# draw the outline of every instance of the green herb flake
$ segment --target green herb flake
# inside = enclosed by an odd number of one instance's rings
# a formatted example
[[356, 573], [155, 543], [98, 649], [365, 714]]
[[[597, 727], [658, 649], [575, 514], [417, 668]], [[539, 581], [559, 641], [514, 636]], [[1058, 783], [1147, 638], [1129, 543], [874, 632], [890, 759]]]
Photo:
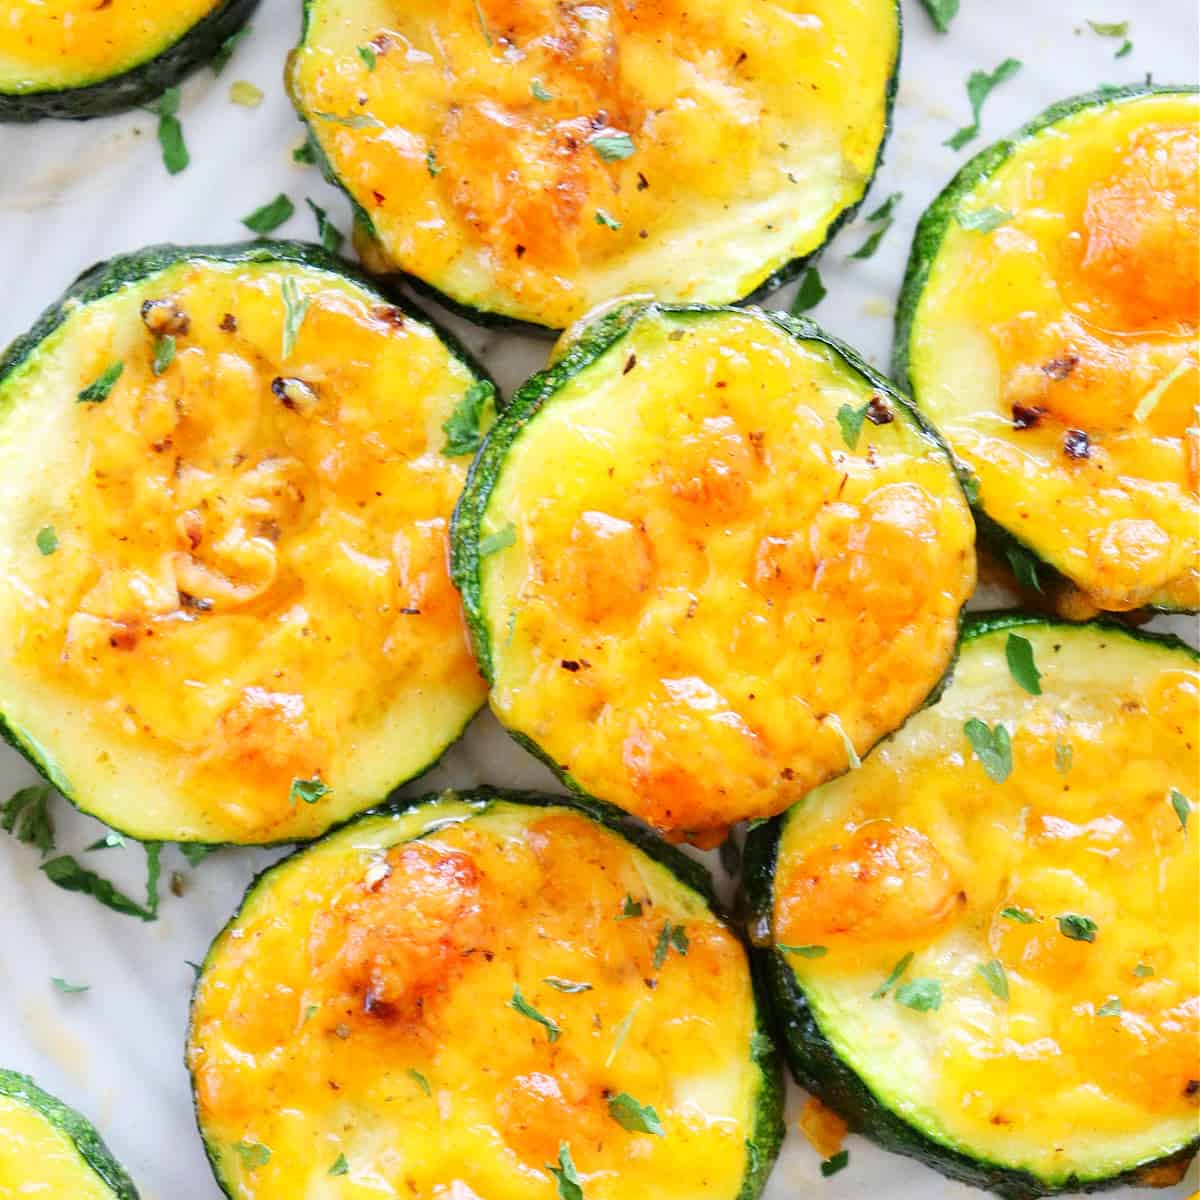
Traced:
[[414, 1068], [410, 1068], [407, 1073], [428, 1097], [432, 1097], [432, 1090], [428, 1080], [424, 1074]]
[[595, 223], [611, 230], [616, 231], [622, 229], [622, 223], [611, 216], [602, 209], [597, 209], [594, 215]]
[[972, 718], [964, 724], [964, 732], [985, 772], [992, 781], [998, 784], [1005, 782], [1012, 772], [1011, 738], [1006, 727], [1000, 721], [992, 728], [978, 718]]
[[1069, 774], [1073, 764], [1073, 746], [1057, 738], [1055, 745], [1055, 752], [1054, 763], [1056, 771], [1062, 775]]
[[890, 194], [880, 206], [866, 217], [867, 222], [877, 222], [889, 220], [892, 216], [896, 207], [903, 197], [903, 192], [895, 192]]
[[529, 1019], [543, 1026], [546, 1031], [547, 1039], [550, 1043], [556, 1042], [563, 1032], [557, 1024], [534, 1009], [522, 996], [519, 986], [515, 984], [513, 996], [508, 1005], [512, 1010]]
[[76, 994], [81, 994], [90, 991], [90, 985], [72, 984], [61, 978], [57, 977], [52, 977], [51, 981], [56, 990], [63, 994], [71, 995]]
[[610, 1115], [620, 1126], [628, 1131], [648, 1134], [661, 1137], [666, 1135], [654, 1107], [641, 1105], [635, 1098], [624, 1091], [609, 1098], [608, 1105]]
[[38, 531], [35, 540], [36, 545], [41, 555], [46, 556], [54, 554], [60, 545], [54, 526], [45, 526]]
[[1003, 918], [1021, 924], [1030, 924], [1034, 923], [1036, 918], [1026, 910], [1018, 907], [1009, 906], [1001, 910], [1000, 915]]
[[959, 482], [969, 506], [977, 506], [980, 497], [981, 487], [978, 477], [968, 472], [965, 472], [959, 475]]
[[1096, 1011], [1095, 1015], [1099, 1018], [1103, 1018], [1115, 1016], [1119, 1016], [1122, 1011], [1122, 1005], [1121, 1000], [1117, 997], [1109, 997]]
[[1006, 558], [1018, 583], [1022, 586], [1041, 593], [1043, 591], [1038, 576], [1037, 561], [1026, 551], [1021, 547], [1013, 545], [1006, 550]]
[[280, 193], [272, 200], [258, 208], [242, 219], [242, 224], [256, 234], [265, 235], [273, 231], [292, 217], [296, 207], [286, 194]]
[[219, 847], [200, 843], [181, 843], [178, 848], [192, 869], [196, 867]]
[[593, 985], [586, 982], [579, 982], [555, 976], [544, 977], [544, 982], [559, 992], [567, 994], [578, 994], [592, 990]]
[[456, 457], [475, 454], [482, 443], [485, 430], [483, 416], [489, 404], [494, 412], [495, 388], [488, 380], [475, 380], [467, 389], [451, 414], [442, 427], [447, 439], [441, 451], [447, 457]]
[[627, 894], [624, 900], [621, 912], [615, 919], [621, 921], [636, 918], [643, 915], [643, 905], [641, 901], [634, 900], [631, 895]]
[[330, 1176], [344, 1176], [348, 1174], [349, 1170], [349, 1165], [344, 1154], [340, 1153], [327, 1173]]
[[612, 1046], [606, 1058], [604, 1065], [606, 1069], [610, 1067], [617, 1056], [627, 1037], [640, 1005], [640, 1001], [635, 1003], [629, 1012], [623, 1019], [617, 1029]]
[[216, 53], [210, 60], [210, 65], [214, 75], [219, 76], [232, 57], [237, 46], [249, 33], [251, 27], [247, 25], [235, 32], [225, 39]]
[[182, 125], [177, 115], [181, 99], [180, 87], [176, 86], [165, 90], [155, 105], [149, 107], [148, 111], [158, 116], [157, 135], [165, 168], [173, 176], [183, 171], [190, 164], [190, 156], [186, 146]]
[[364, 113], [339, 114], [322, 111], [315, 111], [313, 115], [318, 119], [331, 124], [353, 129], [383, 128], [383, 123], [379, 120]]
[[824, 285], [818, 270], [814, 267], [810, 267], [804, 272], [790, 310], [792, 315], [798, 316], [817, 306], [827, 296], [827, 290]]
[[1153, 967], [1147, 964], [1142, 963], [1138, 963], [1133, 970], [1134, 977], [1143, 978], [1152, 977], [1155, 973]]
[[1033, 695], [1042, 694], [1040, 673], [1036, 665], [1032, 643], [1024, 636], [1009, 632], [1006, 641], [1006, 658], [1010, 673], [1015, 681], [1027, 692]]
[[848, 404], [843, 404], [837, 410], [836, 417], [845, 443], [849, 449], [855, 450], [860, 436], [868, 405], [856, 408]]
[[318, 237], [324, 249], [331, 254], [338, 253], [344, 241], [344, 236], [333, 223], [325, 210], [310, 198], [306, 198], [306, 203], [312, 212], [316, 222]]
[[291, 156], [294, 163], [305, 166], [314, 165], [316, 161], [316, 157], [313, 148], [312, 143], [307, 139], [294, 149]]
[[871, 258], [876, 252], [882, 240], [893, 224], [893, 219], [889, 217], [880, 224], [860, 247], [849, 256], [853, 259], [864, 260]]
[[653, 956], [653, 966], [656, 971], [662, 970], [672, 948], [681, 956], [687, 956], [689, 945], [688, 938], [683, 926], [666, 921], [660, 933]]
[[374, 72], [376, 68], [378, 56], [376, 50], [368, 44], [357, 47], [357, 53], [370, 72]]
[[981, 209], [967, 210], [956, 210], [955, 217], [959, 225], [966, 230], [983, 233], [989, 233], [1010, 221], [1013, 217], [1012, 213], [994, 206], [990, 206]]
[[578, 1174], [573, 1163], [569, 1147], [566, 1143], [561, 1143], [558, 1155], [558, 1167], [546, 1163], [546, 1170], [550, 1172], [557, 1184], [558, 1200], [584, 1200], [584, 1195]]
[[995, 996], [1003, 1001], [1007, 1002], [1010, 996], [1007, 976], [1003, 966], [1000, 961], [995, 959], [987, 963], [977, 965], [976, 970]]
[[473, 3], [479, 26], [486, 45], [490, 47], [493, 45], [493, 40], [488, 27], [484, 13], [481, 6], [480, 0], [473, 0]]
[[244, 1139], [234, 1144], [234, 1148], [241, 1158], [245, 1168], [252, 1171], [269, 1163], [271, 1156], [271, 1149], [258, 1142]]
[[784, 953], [796, 955], [808, 959], [815, 959], [827, 956], [828, 950], [826, 946], [817, 944], [805, 945], [792, 945], [776, 943], [776, 949]]
[[289, 275], [281, 282], [281, 292], [285, 310], [285, 316], [282, 334], [281, 354], [283, 360], [288, 359], [293, 352], [301, 328], [310, 304], [310, 297], [300, 295], [298, 285], [294, 276]]
[[926, 11], [938, 32], [944, 33], [948, 31], [950, 23], [958, 13], [961, 0], [921, 0], [922, 5]]
[[540, 80], [535, 78], [531, 84], [531, 95], [538, 101], [544, 103], [549, 102], [553, 99], [553, 95], [544, 87]]
[[914, 1011], [921, 1012], [937, 1011], [942, 1003], [942, 986], [938, 980], [930, 978], [918, 978], [900, 985], [896, 990], [894, 997], [897, 1003]]
[[629, 134], [624, 132], [599, 134], [590, 139], [590, 144], [599, 157], [606, 162], [615, 162], [630, 158], [635, 152], [635, 146]]
[[823, 1178], [828, 1178], [837, 1174], [848, 1166], [849, 1160], [849, 1151], [844, 1148], [821, 1162], [820, 1171]]
[[318, 776], [308, 779], [293, 779], [289, 792], [289, 802], [294, 806], [299, 800], [309, 805], [314, 804], [333, 791]]
[[437, 163], [436, 150], [433, 146], [427, 150], [426, 157], [426, 164], [427, 170], [431, 178], [436, 178], [441, 172], [443, 168]]
[[478, 553], [481, 560], [515, 544], [516, 540], [516, 532], [514, 524], [510, 523], [494, 533], [479, 540]]
[[882, 984], [870, 995], [872, 1000], [882, 1000], [897, 982], [906, 972], [914, 959], [914, 952], [909, 952], [898, 961]]
[[1169, 801], [1179, 821], [1182, 830], [1186, 831], [1189, 815], [1192, 807], [1190, 801], [1182, 792], [1175, 788], [1171, 788], [1169, 792]]
[[1114, 23], [1099, 22], [1088, 19], [1086, 23], [1093, 32], [1102, 37], [1111, 38], [1126, 38], [1129, 31], [1129, 22], [1125, 21]]
[[110, 830], [101, 838], [84, 848], [89, 852], [122, 847], [127, 843], [125, 836], [115, 831]]
[[161, 376], [167, 369], [175, 357], [176, 347], [176, 340], [174, 336], [168, 334], [156, 336], [153, 343], [153, 350], [152, 371], [155, 376]]
[[120, 360], [110, 364], [98, 377], [77, 393], [77, 402], [84, 403], [101, 403], [109, 397], [116, 383], [123, 373], [124, 365]]
[[943, 143], [953, 149], [958, 150], [977, 137], [980, 131], [980, 120], [983, 104], [994, 89], [1017, 74], [1023, 66], [1021, 62], [1010, 57], [1005, 59], [993, 72], [973, 71], [967, 82], [966, 89], [973, 116], [972, 123], [960, 129]]
[[16, 837], [19, 842], [36, 847], [43, 857], [55, 849], [54, 828], [48, 805], [54, 791], [47, 785], [32, 785], [17, 791], [0, 808], [0, 828]]
[[1118, 50], [1114, 54], [1114, 59], [1121, 59], [1126, 57], [1133, 52], [1133, 42], [1127, 39], [1122, 44]]
[[161, 843], [155, 842], [148, 842], [143, 844], [146, 858], [147, 875], [146, 882], [146, 911], [151, 914], [152, 919], [156, 919], [159, 905], [159, 884], [161, 873]]
[[1098, 929], [1097, 924], [1090, 918], [1075, 914], [1063, 914], [1056, 918], [1061, 934], [1068, 939], [1092, 944], [1095, 940]]
[[245, 80], [236, 80], [229, 87], [229, 98], [232, 103], [247, 108], [256, 108], [261, 104], [264, 98], [264, 92], [252, 82]]
[[119, 913], [148, 922], [156, 920], [156, 914], [133, 901], [107, 880], [85, 868], [73, 856], [65, 855], [43, 863], [41, 869], [52, 883], [65, 890], [90, 896], [101, 904]]
[[186, 965], [193, 970], [194, 980], [198, 981], [202, 973], [203, 969], [202, 965], [191, 960], [184, 960]]

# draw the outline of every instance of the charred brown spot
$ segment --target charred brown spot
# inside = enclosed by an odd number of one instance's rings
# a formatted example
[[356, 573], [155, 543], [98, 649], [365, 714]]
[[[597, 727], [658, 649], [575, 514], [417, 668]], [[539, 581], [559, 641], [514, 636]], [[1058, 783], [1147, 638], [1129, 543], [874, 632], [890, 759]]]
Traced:
[[637, 363], [636, 354], [631, 353], [625, 363], [622, 374], [628, 374], [633, 370]]
[[226, 312], [223, 316], [218, 328], [223, 332], [232, 333], [238, 332], [238, 321], [232, 312]]
[[420, 615], [422, 611], [418, 608], [412, 607], [405, 607], [400, 610], [401, 615], [411, 616]]
[[190, 327], [190, 317], [171, 299], [149, 299], [142, 303], [140, 314], [145, 327], [155, 336], [181, 336], [186, 334]]
[[386, 196], [377, 190], [373, 190], [372, 195], [377, 205], [382, 206], [386, 201]]
[[791, 781], [795, 779], [795, 770], [789, 767], [784, 767], [781, 772], [781, 778], [787, 781]]
[[1051, 379], [1057, 381], [1064, 380], [1073, 373], [1080, 361], [1079, 356], [1072, 354], [1052, 359], [1042, 365], [1042, 371]]
[[1091, 446], [1088, 434], [1084, 431], [1076, 429], [1070, 429], [1066, 434], [1063, 445], [1064, 451], [1072, 460], [1085, 460], [1089, 458]]
[[405, 321], [405, 315], [402, 309], [388, 305], [375, 306], [371, 314], [376, 320], [396, 328], [403, 328]]
[[562, 669], [572, 672], [578, 672], [581, 668], [580, 662], [576, 660], [571, 660], [563, 659], [560, 664]]
[[647, 190], [650, 186], [647, 179], [643, 173], [640, 170], [637, 174], [637, 190], [642, 191]]
[[1015, 402], [1012, 406], [1012, 425], [1015, 430], [1022, 430], [1035, 427], [1045, 414], [1046, 410], [1037, 406], [1026, 406]]
[[1184, 1095], [1189, 1097], [1196, 1096], [1200, 1091], [1200, 1080], [1193, 1079], [1188, 1081], [1184, 1088]]
[[871, 397], [868, 403], [865, 414], [867, 419], [876, 425], [885, 425], [894, 421], [894, 414], [891, 409], [882, 398], [876, 394]]
[[129, 651], [135, 648], [139, 640], [139, 634], [137, 630], [128, 626], [123, 626], [109, 636], [109, 644], [111, 648], [124, 651]]
[[522, 259], [526, 251], [526, 247], [521, 244], [517, 244], [515, 248], [516, 255], [518, 259]]

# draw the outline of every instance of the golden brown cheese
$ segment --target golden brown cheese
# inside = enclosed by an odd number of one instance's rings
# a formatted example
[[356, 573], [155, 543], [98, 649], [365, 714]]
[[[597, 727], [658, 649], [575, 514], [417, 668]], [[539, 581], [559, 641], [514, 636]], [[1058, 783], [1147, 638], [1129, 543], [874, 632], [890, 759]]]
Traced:
[[[213, 948], [195, 996], [188, 1054], [204, 1137], [233, 1196], [280, 1200], [311, 1194], [354, 1197], [374, 1194], [541, 1200], [555, 1191], [548, 1169], [566, 1144], [589, 1200], [621, 1200], [653, 1194], [665, 1200], [732, 1200], [740, 1194], [762, 1081], [750, 1055], [756, 1011], [744, 950], [695, 893], [621, 838], [575, 812], [498, 803], [479, 815], [451, 796], [402, 816], [371, 817], [326, 840], [265, 878]], [[664, 1135], [628, 1131], [615, 1120], [608, 1101], [623, 1093], [655, 1110]], [[657, 947], [669, 922], [674, 942], [664, 956]], [[347, 1165], [343, 1176], [328, 1178], [339, 1159]], [[536, 1017], [514, 1009], [517, 994]]]
[[[797, 340], [754, 313], [665, 314], [654, 309], [600, 359], [568, 382], [516, 437], [487, 505], [483, 534], [512, 530], [513, 545], [484, 558], [482, 591], [495, 676], [490, 704], [505, 724], [531, 739], [583, 788], [674, 834], [710, 842], [734, 821], [775, 814], [836, 773], [921, 704], [951, 661], [959, 610], [975, 585], [974, 525], [944, 451], [823, 344]], [[851, 451], [836, 414], [873, 404]]]
[[370, 221], [372, 232], [359, 246], [373, 268], [410, 272], [464, 305], [560, 329], [612, 296], [648, 292], [665, 299], [728, 302], [746, 295], [788, 262], [818, 249], [841, 213], [861, 199], [872, 175], [887, 124], [887, 86], [899, 51], [895, 0], [786, 0], [769, 6], [746, 0], [652, 0], [648, 3], [563, 5], [544, 0], [425, 0], [400, 5], [374, 0], [310, 0], [306, 32], [288, 73], [293, 96], [334, 171]]
[[[446, 566], [447, 525], [470, 459], [445, 457], [442, 426], [474, 379], [432, 331], [337, 275], [284, 264], [226, 264], [195, 259], [76, 310], [1, 391], [4, 513], [0, 520], [0, 623], [9, 652], [0, 671], [4, 716], [25, 742], [48, 758], [86, 809], [124, 830], [155, 839], [267, 841], [309, 836], [373, 802], [429, 764], [459, 732], [484, 698]], [[78, 403], [76, 395], [115, 362], [124, 366], [107, 400]], [[284, 357], [285, 280], [303, 314], [291, 353]], [[176, 337], [174, 358], [157, 376], [152, 328]], [[293, 780], [318, 779], [333, 791], [308, 804], [290, 794]], [[51, 554], [39, 552], [38, 535], [48, 528], [58, 544]]]
[[1010, 214], [989, 234], [966, 229], [951, 220], [917, 309], [909, 368], [920, 405], [979, 478], [981, 502], [988, 514], [1066, 576], [1100, 609], [1125, 610], [1151, 603], [1180, 608], [1200, 607], [1200, 348], [1196, 334], [1200, 315], [1200, 219], [1197, 191], [1200, 98], [1153, 94], [1078, 112], [1019, 144], [1010, 158], [972, 193], [967, 208]]
[[68, 1198], [72, 1200], [112, 1200], [114, 1193], [82, 1158], [71, 1137], [26, 1103], [0, 1095], [0, 1195], [7, 1197], [33, 1197]]
[[[825, 947], [824, 957], [788, 956], [826, 1037], [887, 1107], [904, 1113], [927, 1133], [989, 1162], [1030, 1169], [1046, 1180], [1112, 1174], [1180, 1148], [1196, 1136], [1200, 1071], [1200, 830], [1194, 811], [1185, 827], [1171, 799], [1172, 787], [1197, 802], [1196, 740], [1200, 724], [1200, 669], [1182, 652], [1148, 647], [1112, 631], [1030, 626], [1013, 631], [1032, 642], [1044, 694], [1029, 696], [1008, 675], [1005, 631], [967, 642], [944, 696], [871, 754], [861, 768], [810, 795], [789, 818], [781, 839], [775, 887], [774, 940], [789, 947]], [[1002, 784], [989, 779], [962, 730], [971, 718], [1011, 729], [1013, 770]], [[922, 1013], [871, 995], [901, 959], [915, 955], [901, 980], [936, 979], [943, 990], [940, 1009]], [[1086, 917], [1096, 925], [1092, 942], [1065, 937], [1058, 917]], [[979, 970], [998, 963], [1003, 997]]]
[[5, 3], [0, 24], [0, 92], [38, 91], [82, 86], [117, 75], [144, 62], [178, 41], [189, 29], [218, 7], [218, 0], [171, 0], [167, 3], [150, 0], [110, 0], [109, 4], [92, 0], [11, 0]]

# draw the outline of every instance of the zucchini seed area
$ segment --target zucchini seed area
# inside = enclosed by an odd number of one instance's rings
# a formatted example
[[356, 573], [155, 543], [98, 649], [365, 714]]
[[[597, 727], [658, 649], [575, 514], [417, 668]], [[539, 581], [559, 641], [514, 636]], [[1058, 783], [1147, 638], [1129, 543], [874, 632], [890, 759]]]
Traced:
[[612, 296], [649, 293], [666, 299], [728, 302], [746, 296], [783, 266], [820, 248], [839, 217], [865, 195], [887, 129], [890, 84], [900, 48], [895, 0], [806, 0], [800, 11], [741, 0], [663, 0], [635, 5], [601, 2], [570, 7], [542, 0], [418, 0], [401, 6], [373, 0], [308, 0], [306, 32], [288, 71], [292, 95], [334, 173], [370, 222], [358, 246], [372, 270], [409, 272], [470, 309], [561, 329]]
[[[908, 346], [910, 378], [921, 407], [980, 480], [980, 504], [990, 517], [1072, 581], [1099, 609], [1128, 610], [1147, 604], [1192, 610], [1200, 606], [1200, 419], [1196, 405], [1200, 376], [1200, 277], [1200, 218], [1196, 201], [1200, 97], [1159, 93], [1083, 108], [1017, 143], [1009, 158], [967, 191], [942, 200], [946, 225], [916, 311]], [[976, 214], [997, 213], [999, 221], [985, 231], [962, 225]]]
[[[698, 894], [623, 838], [572, 809], [493, 802], [481, 812], [450, 795], [405, 814], [366, 817], [277, 868], [259, 882], [209, 955], [194, 1000], [188, 1055], [201, 1127], [219, 1177], [232, 1196], [276, 1200], [326, 1192], [332, 1165], [344, 1162], [345, 1186], [390, 1194], [543, 1200], [555, 1191], [550, 1169], [566, 1146], [589, 1200], [740, 1198], [750, 1165], [749, 1142], [756, 1137], [764, 1077], [752, 1057], [757, 1011], [744, 949]], [[658, 1134], [630, 1127], [630, 1108], [651, 1108]]]
[[[974, 525], [947, 456], [894, 395], [886, 395], [822, 341], [797, 339], [763, 315], [731, 309], [673, 313], [651, 307], [622, 337], [560, 388], [511, 440], [481, 521], [481, 603], [494, 679], [490, 704], [504, 724], [533, 741], [577, 785], [674, 835], [711, 843], [733, 822], [775, 814], [836, 773], [919, 707], [951, 662], [960, 608], [975, 585]], [[853, 450], [842, 427], [855, 423]]]
[[[1010, 676], [1008, 630], [968, 639], [944, 696], [866, 758], [862, 768], [812, 793], [786, 820], [778, 846], [772, 934], [809, 1002], [821, 1035], [886, 1108], [938, 1142], [987, 1166], [1028, 1171], [1049, 1186], [1104, 1180], [1184, 1149], [1196, 1138], [1200, 1080], [1200, 932], [1197, 921], [1200, 858], [1195, 803], [1200, 674], [1193, 651], [1144, 641], [1112, 628], [1034, 623], [1011, 630], [1031, 644], [1042, 694], [1032, 696]], [[1011, 773], [994, 763], [989, 774], [963, 728], [971, 720], [1005, 728], [1011, 737]]]
[[9, 649], [0, 668], [4, 720], [23, 747], [81, 807], [115, 827], [149, 840], [270, 841], [309, 837], [369, 805], [434, 761], [484, 700], [446, 565], [448, 522], [470, 459], [443, 455], [444, 424], [474, 384], [474, 376], [429, 327], [333, 272], [283, 262], [241, 263], [191, 258], [79, 307], [0, 384], [0, 631]]

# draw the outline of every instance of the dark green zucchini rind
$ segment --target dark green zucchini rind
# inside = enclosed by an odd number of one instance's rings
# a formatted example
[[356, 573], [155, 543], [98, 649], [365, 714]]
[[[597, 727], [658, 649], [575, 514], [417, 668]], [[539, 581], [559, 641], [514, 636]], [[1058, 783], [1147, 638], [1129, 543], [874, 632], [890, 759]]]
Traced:
[[[497, 398], [500, 393], [486, 371], [450, 332], [439, 326], [413, 305], [385, 289], [352, 264], [313, 244], [295, 241], [259, 240], [227, 245], [158, 245], [100, 262], [82, 273], [57, 302], [44, 311], [27, 334], [17, 337], [0, 355], [0, 385], [28, 361], [39, 345], [55, 331], [76, 308], [109, 296], [124, 287], [164, 270], [181, 261], [196, 259], [227, 263], [257, 263], [284, 262], [331, 273], [350, 280], [414, 320], [434, 329], [449, 351], [481, 380], [491, 384]], [[47, 750], [23, 730], [13, 729], [0, 711], [0, 737], [26, 758], [38, 773], [80, 811], [91, 816], [85, 798], [63, 774]], [[386, 795], [433, 769], [464, 732], [479, 710], [475, 711], [440, 752], [418, 772], [397, 781]], [[127, 836], [140, 841], [135, 830], [117, 829]], [[284, 841], [268, 844], [291, 845], [291, 838]]]
[[95, 1129], [86, 1118], [37, 1086], [29, 1077], [12, 1071], [0, 1069], [0, 1096], [13, 1100], [36, 1112], [70, 1140], [87, 1166], [108, 1186], [114, 1200], [138, 1200], [138, 1194], [132, 1181], [115, 1159]]
[[[534, 807], [563, 807], [572, 809], [617, 834], [673, 874], [685, 886], [700, 896], [717, 919], [741, 937], [718, 901], [709, 870], [616, 807], [595, 799], [488, 787], [395, 799], [356, 815], [325, 833], [319, 841], [299, 848], [254, 876], [225, 926], [216, 934], [196, 974], [189, 1003], [188, 1042], [191, 1038], [198, 989], [218, 944], [236, 923], [255, 893], [293, 860], [318, 844], [360, 823], [383, 816], [398, 817], [441, 800], [454, 800], [470, 806], [478, 816], [498, 801]], [[757, 1028], [751, 1040], [751, 1058], [760, 1073], [761, 1083], [756, 1103], [754, 1131], [747, 1141], [747, 1172], [736, 1200], [759, 1200], [784, 1140], [785, 1085], [782, 1060], [771, 1032], [768, 1005], [753, 953], [748, 951], [754, 991]], [[216, 1150], [204, 1136], [193, 1086], [193, 1110], [215, 1181], [229, 1200], [237, 1200], [221, 1180]], [[436, 818], [416, 838], [425, 837], [443, 826]], [[134, 1194], [117, 1200], [138, 1200]]]
[[[1027, 139], [1079, 112], [1142, 96], [1156, 94], [1199, 93], [1200, 87], [1193, 85], [1134, 84], [1105, 87], [1055, 103], [1008, 138], [992, 144], [967, 162], [927, 209], [917, 225], [897, 305], [894, 329], [892, 376], [919, 404], [909, 371], [911, 340], [917, 308], [944, 238], [962, 204], [980, 184], [996, 172]], [[1010, 555], [1021, 555], [1036, 566], [1037, 577], [1042, 584], [1070, 584], [1053, 565], [1039, 558], [1030, 547], [986, 515], [971, 484], [974, 478], [971, 468], [955, 458], [960, 477], [967, 485], [981, 542], [995, 553], [1001, 561], [1010, 560]], [[1177, 611], [1165, 606], [1151, 606], [1154, 611], [1168, 612]]]
[[241, 29], [258, 5], [259, 0], [224, 0], [166, 50], [122, 73], [81, 87], [50, 90], [0, 93], [0, 122], [27, 122], [47, 118], [83, 120], [138, 107], [148, 103], [179, 82], [192, 71], [213, 59], [227, 39]]

